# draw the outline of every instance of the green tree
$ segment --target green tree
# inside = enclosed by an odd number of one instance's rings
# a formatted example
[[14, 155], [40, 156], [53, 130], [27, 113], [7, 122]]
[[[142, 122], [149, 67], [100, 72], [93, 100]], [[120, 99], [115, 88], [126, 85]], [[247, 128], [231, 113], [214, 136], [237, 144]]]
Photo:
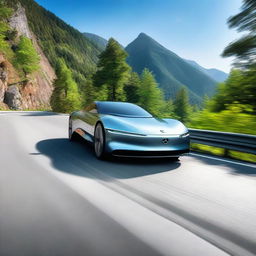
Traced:
[[[256, 91], [255, 83], [256, 79], [256, 72], [252, 70], [248, 70], [244, 71], [236, 69], [231, 71], [231, 72], [228, 78], [225, 82], [218, 85], [217, 91], [213, 98], [208, 102], [207, 107], [210, 111], [217, 112], [227, 109], [230, 106], [228, 105], [239, 104], [251, 106], [255, 114], [256, 112], [256, 103], [255, 99]], [[246, 109], [243, 110], [246, 111]]]
[[170, 100], [165, 101], [161, 110], [161, 118], [171, 118], [176, 119], [177, 117], [175, 113], [174, 112], [174, 105], [172, 99], [168, 99]]
[[13, 13], [13, 9], [6, 6], [5, 1], [1, 0], [0, 1], [0, 21], [4, 21], [10, 17]]
[[156, 116], [160, 116], [161, 114], [161, 109], [163, 108], [163, 104], [164, 104], [162, 91], [158, 88], [157, 83], [153, 75], [148, 69], [144, 69], [141, 75], [141, 82], [139, 90], [140, 99], [139, 104], [144, 108], [152, 114]]
[[140, 85], [140, 79], [139, 75], [135, 72], [131, 72], [130, 77], [127, 83], [124, 87], [124, 89], [126, 96], [126, 101], [131, 103], [135, 103], [135, 104], [139, 103], [140, 97], [139, 93]]
[[86, 106], [93, 102], [94, 101], [96, 97], [95, 93], [96, 93], [94, 88], [93, 86], [93, 82], [91, 78], [87, 78], [85, 85], [83, 88], [84, 93], [83, 97], [84, 101], [83, 99], [84, 104], [82, 105]]
[[110, 100], [109, 95], [109, 91], [108, 86], [107, 84], [103, 84], [100, 88], [95, 88], [95, 100], [102, 101]]
[[230, 28], [237, 28], [237, 31], [242, 32], [249, 32], [243, 36], [239, 39], [233, 42], [226, 47], [222, 55], [225, 57], [234, 56], [237, 58], [237, 64], [244, 66], [256, 65], [256, 7], [256, 0], [243, 0], [242, 11], [236, 15], [229, 18], [228, 23]]
[[81, 96], [81, 103], [82, 107], [84, 107], [88, 105], [94, 101], [96, 97], [96, 92], [94, 86], [93, 88], [93, 84], [91, 76], [88, 76], [88, 78], [85, 78], [81, 73], [77, 72], [72, 72], [73, 77], [76, 82], [78, 86], [78, 90]]
[[28, 38], [24, 36], [21, 36], [20, 40], [17, 47], [16, 56], [16, 62], [19, 68], [20, 67], [22, 69], [25, 75], [29, 74], [39, 69], [39, 63], [40, 59], [38, 54], [32, 43], [32, 41]]
[[60, 59], [58, 62], [57, 67], [57, 78], [54, 83], [54, 90], [51, 97], [50, 103], [53, 111], [58, 112], [69, 113], [75, 110], [76, 110], [80, 109], [81, 105], [81, 100], [78, 92], [78, 88], [76, 82], [73, 80], [71, 71], [68, 69], [66, 65], [64, 60]]
[[186, 123], [189, 120], [190, 108], [187, 91], [186, 90], [185, 88], [182, 88], [177, 94], [175, 98], [173, 103], [174, 105], [174, 112], [179, 120], [182, 122]]
[[230, 28], [236, 28], [240, 32], [248, 32], [244, 36], [228, 45], [225, 49], [222, 55], [225, 57], [234, 56], [236, 57], [236, 64], [244, 69], [231, 72], [228, 80], [223, 84], [219, 86], [217, 93], [211, 103], [213, 111], [220, 111], [226, 109], [229, 105], [234, 103], [246, 105], [252, 107], [254, 115], [256, 112], [256, 103], [255, 99], [256, 95], [256, 88], [255, 84], [256, 78], [256, 11], [256, 0], [243, 0], [243, 4], [241, 10], [241, 12], [236, 15], [229, 18], [228, 23]]
[[107, 99], [113, 101], [125, 101], [125, 94], [123, 88], [127, 82], [129, 77], [130, 68], [126, 61], [127, 54], [119, 44], [119, 43], [112, 38], [110, 38], [107, 45], [105, 50], [100, 54], [99, 59], [98, 66], [98, 70], [94, 76], [94, 85], [99, 88], [105, 86], [108, 91], [108, 95]]
[[6, 40], [7, 33], [9, 32], [10, 28], [7, 22], [7, 19], [12, 15], [13, 11], [11, 8], [6, 7], [4, 2], [0, 0], [0, 50], [4, 52], [4, 53], [8, 53], [10, 51], [10, 47], [7, 41]]

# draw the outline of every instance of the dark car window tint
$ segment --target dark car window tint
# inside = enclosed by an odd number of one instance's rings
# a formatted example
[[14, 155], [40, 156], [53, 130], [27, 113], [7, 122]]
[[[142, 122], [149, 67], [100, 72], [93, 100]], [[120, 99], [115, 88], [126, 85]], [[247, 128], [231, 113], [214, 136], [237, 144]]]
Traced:
[[123, 116], [132, 117], [152, 117], [152, 115], [142, 108], [134, 104], [129, 103], [113, 102], [100, 102], [96, 105], [98, 106], [98, 110], [100, 114], [106, 114]]
[[97, 109], [96, 104], [92, 104], [88, 106], [85, 110], [88, 112], [92, 113], [93, 114], [97, 114], [98, 113]]

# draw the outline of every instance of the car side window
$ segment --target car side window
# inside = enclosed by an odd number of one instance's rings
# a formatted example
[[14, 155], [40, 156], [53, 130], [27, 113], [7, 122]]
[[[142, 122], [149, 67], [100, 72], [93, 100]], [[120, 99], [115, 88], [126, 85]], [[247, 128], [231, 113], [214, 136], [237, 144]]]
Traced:
[[96, 108], [97, 107], [93, 108], [92, 110], [88, 111], [93, 114], [97, 114], [98, 112]]
[[98, 113], [97, 109], [96, 104], [92, 104], [88, 106], [85, 110], [90, 113], [93, 114], [98, 114]]

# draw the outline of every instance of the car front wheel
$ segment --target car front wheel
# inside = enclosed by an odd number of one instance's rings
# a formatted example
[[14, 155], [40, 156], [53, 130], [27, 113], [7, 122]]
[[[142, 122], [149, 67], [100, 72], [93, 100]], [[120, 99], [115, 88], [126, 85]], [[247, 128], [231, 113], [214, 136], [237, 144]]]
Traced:
[[98, 123], [95, 128], [94, 135], [94, 150], [96, 157], [100, 159], [104, 159], [106, 157], [105, 148], [105, 134], [104, 129], [101, 123]]

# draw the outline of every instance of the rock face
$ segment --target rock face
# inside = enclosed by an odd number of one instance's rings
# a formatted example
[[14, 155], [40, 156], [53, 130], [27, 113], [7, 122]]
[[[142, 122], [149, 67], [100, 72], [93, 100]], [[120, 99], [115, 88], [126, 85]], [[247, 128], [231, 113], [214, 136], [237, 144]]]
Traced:
[[0, 55], [0, 102], [3, 102], [4, 98], [5, 91], [7, 90], [7, 78], [8, 74], [6, 66], [5, 60], [3, 55]]
[[20, 110], [21, 108], [21, 99], [22, 101], [21, 95], [17, 86], [15, 85], [11, 85], [13, 86], [9, 86], [5, 93], [4, 102], [4, 103], [8, 105], [10, 109], [16, 110]]
[[26, 15], [25, 10], [20, 4], [8, 23], [10, 27], [16, 30], [18, 36], [25, 36], [31, 39], [36, 50], [40, 58], [40, 64], [39, 62], [40, 69], [32, 74], [26, 77], [26, 80], [22, 79], [11, 63], [7, 59], [4, 55], [0, 53], [0, 109], [5, 109], [7, 104], [10, 109], [19, 109], [23, 110], [28, 109], [35, 110], [41, 108], [49, 109], [50, 105], [49, 103], [53, 88], [52, 84], [56, 77], [55, 72], [39, 45], [35, 36], [29, 27]]
[[7, 87], [6, 83], [4, 83], [1, 79], [0, 81], [0, 102], [3, 102], [4, 100], [5, 93], [7, 89]]
[[17, 9], [13, 15], [10, 19], [9, 21], [9, 25], [13, 28], [16, 29], [18, 36], [24, 35], [25, 36], [31, 39], [32, 39], [32, 34], [29, 27], [26, 15], [25, 10], [21, 5], [22, 4], [18, 4], [18, 8]]
[[4, 110], [8, 109], [8, 107], [4, 102], [5, 93], [8, 88], [7, 83], [8, 85], [8, 76], [7, 63], [4, 58], [4, 56], [0, 54], [0, 109], [4, 109]]

